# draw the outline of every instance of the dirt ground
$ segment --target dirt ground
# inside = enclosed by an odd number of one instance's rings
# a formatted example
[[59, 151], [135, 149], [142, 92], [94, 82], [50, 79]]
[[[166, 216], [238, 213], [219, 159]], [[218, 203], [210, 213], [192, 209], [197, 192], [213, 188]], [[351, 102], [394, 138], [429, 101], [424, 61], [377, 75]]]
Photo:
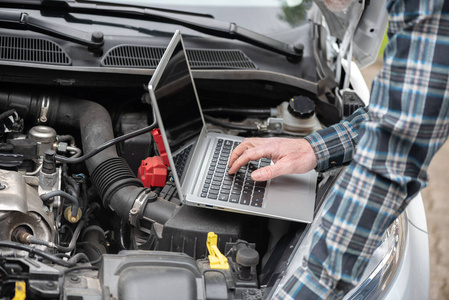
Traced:
[[427, 188], [422, 191], [428, 226], [430, 253], [430, 299], [434, 300], [439, 299], [449, 299], [449, 233], [447, 229], [449, 226], [449, 203], [448, 199], [449, 191], [448, 177], [449, 163], [449, 142], [445, 144], [436, 155], [430, 166], [429, 175], [430, 180]]
[[[449, 173], [449, 142], [446, 143], [435, 156], [429, 168], [429, 186], [422, 191], [426, 213], [429, 237], [430, 257], [430, 292], [429, 299], [434, 300], [449, 299], [449, 231], [446, 229], [449, 228]], [[363, 70], [362, 73], [369, 86], [374, 77], [378, 72], [382, 65], [379, 61], [373, 65]]]

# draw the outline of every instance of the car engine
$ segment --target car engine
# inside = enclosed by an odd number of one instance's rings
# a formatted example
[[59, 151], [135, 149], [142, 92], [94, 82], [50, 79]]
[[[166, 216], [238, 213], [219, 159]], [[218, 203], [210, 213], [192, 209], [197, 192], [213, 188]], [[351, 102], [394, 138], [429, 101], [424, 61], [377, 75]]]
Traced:
[[[161, 292], [160, 299], [201, 299], [206, 298], [227, 299], [231, 293], [235, 299], [260, 299], [267, 288], [282, 273], [282, 267], [307, 225], [303, 224], [182, 205], [177, 197], [175, 186], [170, 179], [170, 171], [151, 160], [159, 155], [152, 133], [154, 126], [151, 108], [145, 101], [146, 93], [142, 90], [125, 107], [120, 96], [100, 97], [100, 101], [86, 100], [72, 96], [80, 91], [44, 93], [39, 89], [24, 92], [19, 89], [3, 88], [0, 94], [0, 125], [2, 132], [0, 148], [0, 222], [3, 229], [0, 234], [0, 270], [2, 283], [1, 296], [8, 298], [19, 292], [19, 281], [26, 285], [27, 295], [35, 299], [45, 298], [74, 299], [104, 299], [104, 295], [126, 299], [137, 299], [149, 293]], [[272, 136], [281, 133], [299, 136], [306, 134], [294, 126], [282, 126], [289, 103], [281, 103], [278, 108], [248, 109], [237, 110], [209, 107], [204, 110], [220, 122], [210, 123], [211, 129], [236, 134]], [[191, 291], [192, 295], [184, 295], [185, 290]], [[173, 285], [185, 288], [171, 289]], [[232, 122], [234, 126], [221, 126]]]

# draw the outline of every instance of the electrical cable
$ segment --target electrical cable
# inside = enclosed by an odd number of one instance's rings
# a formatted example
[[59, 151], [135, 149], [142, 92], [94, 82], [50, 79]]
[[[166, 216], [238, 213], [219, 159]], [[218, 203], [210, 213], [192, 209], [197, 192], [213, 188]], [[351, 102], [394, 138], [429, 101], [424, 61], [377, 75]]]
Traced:
[[53, 255], [57, 257], [59, 258], [63, 258], [68, 259], [70, 258], [70, 256], [64, 253], [57, 253]]
[[31, 246], [26, 245], [19, 243], [8, 241], [0, 241], [0, 247], [9, 248], [26, 251], [30, 253], [30, 255], [37, 255], [53, 263], [66, 267], [71, 267], [77, 265], [75, 264], [81, 260], [89, 261], [86, 255], [84, 258], [82, 255], [79, 255], [74, 258], [73, 257], [67, 261], [46, 252], [35, 248]]
[[248, 131], [256, 131], [260, 130], [256, 127], [254, 127], [239, 125], [233, 124], [224, 122], [210, 116], [206, 115], [204, 115], [205, 119], [209, 122], [213, 124], [228, 128], [233, 129]]
[[99, 146], [92, 151], [82, 156], [69, 158], [59, 155], [55, 155], [55, 159], [60, 162], [74, 164], [83, 162], [104, 150], [112, 146], [121, 142], [149, 132], [156, 128], [157, 124], [156, 117], [153, 109], [153, 123], [148, 126], [126, 134], [108, 141]]
[[0, 114], [0, 120], [4, 120], [3, 119], [12, 115], [15, 114], [15, 110], [13, 109], [6, 111]]
[[217, 115], [230, 116], [246, 117], [251, 116], [257, 116], [261, 118], [267, 118], [272, 116], [272, 109], [270, 108], [255, 109], [247, 108], [231, 108], [218, 107], [214, 108], [205, 108], [203, 109], [203, 113], [207, 115], [214, 115], [215, 118]]
[[71, 212], [72, 216], [76, 216], [78, 212], [79, 202], [77, 198], [73, 196], [68, 193], [61, 190], [55, 190], [41, 195], [40, 197], [43, 202], [45, 202], [49, 200], [54, 197], [59, 196], [65, 199], [70, 201], [72, 204], [72, 208]]
[[74, 249], [76, 245], [76, 241], [78, 238], [83, 227], [85, 222], [83, 218], [82, 220], [80, 220], [76, 227], [69, 244], [67, 247], [59, 245], [55, 245], [55, 246], [58, 251], [65, 252], [70, 252]]
[[[79, 195], [80, 191], [79, 183], [76, 180], [76, 179], [68, 175], [68, 167], [66, 163], [65, 162], [62, 166], [62, 176], [63, 182], [65, 185], [66, 186], [70, 186], [74, 191], [76, 195]], [[73, 195], [76, 197], [78, 196]]]
[[85, 223], [88, 219], [93, 210], [99, 207], [98, 203], [94, 202], [89, 207], [83, 217], [79, 222], [76, 227], [68, 246], [67, 247], [59, 245], [55, 245], [56, 249], [62, 252], [70, 252], [75, 248], [76, 244], [76, 242]]
[[74, 262], [74, 265], [81, 261], [84, 261], [89, 263], [90, 261], [86, 254], [82, 253], [78, 253], [74, 255], [67, 261], [70, 262]]

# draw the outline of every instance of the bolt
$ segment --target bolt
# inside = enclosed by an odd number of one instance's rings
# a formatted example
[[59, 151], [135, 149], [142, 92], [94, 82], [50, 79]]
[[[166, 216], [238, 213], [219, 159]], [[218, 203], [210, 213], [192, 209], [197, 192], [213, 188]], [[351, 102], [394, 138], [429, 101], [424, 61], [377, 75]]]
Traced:
[[104, 41], [104, 34], [101, 32], [97, 31], [92, 33], [91, 40], [96, 43], [100, 43]]
[[6, 189], [6, 185], [2, 182], [0, 182], [0, 190], [2, 190]]

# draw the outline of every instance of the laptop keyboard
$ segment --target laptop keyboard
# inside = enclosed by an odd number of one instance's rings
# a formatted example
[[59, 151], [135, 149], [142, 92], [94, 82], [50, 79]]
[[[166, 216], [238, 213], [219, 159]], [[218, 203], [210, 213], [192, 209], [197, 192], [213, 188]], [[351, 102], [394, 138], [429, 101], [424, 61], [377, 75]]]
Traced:
[[175, 155], [173, 157], [174, 162], [178, 176], [181, 178], [184, 172], [185, 166], [191, 150], [193, 148], [193, 144], [192, 144], [190, 145], [189, 145], [181, 151]]
[[219, 139], [210, 165], [208, 171], [201, 193], [201, 197], [205, 198], [258, 207], [262, 206], [266, 186], [266, 182], [256, 182], [251, 179], [251, 173], [255, 170], [262, 167], [270, 165], [271, 160], [263, 158], [257, 161], [252, 161], [242, 167], [236, 174], [228, 175], [228, 162], [231, 151], [241, 142]]

